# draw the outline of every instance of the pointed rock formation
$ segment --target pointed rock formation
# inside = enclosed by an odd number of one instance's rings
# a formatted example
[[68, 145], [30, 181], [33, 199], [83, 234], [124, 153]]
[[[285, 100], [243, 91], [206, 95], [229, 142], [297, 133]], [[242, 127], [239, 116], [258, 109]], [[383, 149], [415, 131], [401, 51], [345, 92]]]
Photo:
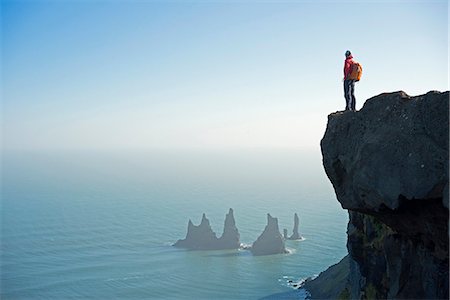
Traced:
[[188, 229], [186, 237], [184, 240], [178, 240], [173, 246], [179, 247], [198, 250], [204, 250], [213, 248], [217, 244], [218, 240], [210, 225], [210, 223], [205, 214], [203, 214], [201, 222], [198, 226], [194, 225], [190, 219], [188, 225]]
[[224, 227], [224, 231], [221, 237], [218, 238], [212, 229], [210, 223], [205, 214], [203, 214], [201, 222], [198, 226], [194, 225], [190, 219], [189, 221], [187, 234], [185, 239], [177, 241], [173, 246], [195, 250], [209, 250], [232, 249], [238, 249], [240, 245], [240, 236], [238, 230], [235, 225], [235, 221], [232, 208], [226, 216]]
[[235, 221], [232, 208], [230, 208], [228, 213], [226, 216], [224, 223], [224, 228], [222, 236], [219, 238], [218, 243], [218, 248], [221, 249], [236, 249], [240, 247], [240, 235], [238, 230], [235, 224]]
[[292, 240], [298, 240], [302, 238], [299, 233], [299, 218], [297, 214], [298, 213], [295, 213], [294, 218], [294, 223], [293, 234], [287, 239]]
[[277, 218], [273, 218], [270, 214], [267, 214], [267, 219], [268, 223], [265, 228], [263, 232], [253, 244], [251, 249], [252, 255], [266, 255], [273, 254], [288, 253], [285, 247], [284, 239], [283, 238], [279, 231], [278, 220]]

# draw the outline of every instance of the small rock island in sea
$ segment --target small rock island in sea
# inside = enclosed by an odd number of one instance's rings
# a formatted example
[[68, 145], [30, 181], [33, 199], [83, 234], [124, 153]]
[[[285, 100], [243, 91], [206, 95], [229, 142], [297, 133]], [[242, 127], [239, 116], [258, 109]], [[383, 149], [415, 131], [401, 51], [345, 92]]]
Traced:
[[295, 213], [294, 216], [294, 222], [293, 233], [289, 238], [287, 234], [287, 229], [284, 229], [284, 238], [288, 240], [302, 240], [303, 238], [299, 233], [299, 218], [297, 213]]
[[[233, 209], [229, 208], [229, 212], [226, 216], [224, 224], [224, 230], [222, 236], [218, 238], [212, 229], [210, 223], [205, 214], [203, 214], [201, 222], [198, 226], [194, 225], [189, 219], [187, 234], [185, 239], [178, 240], [173, 246], [193, 250], [215, 250], [238, 249], [250, 250], [253, 255], [259, 255], [282, 254], [289, 253], [285, 247], [285, 238], [279, 233], [278, 219], [274, 218], [267, 214], [267, 224], [264, 230], [252, 246], [246, 247], [241, 245], [239, 232], [235, 224]], [[298, 233], [298, 216], [295, 214], [293, 235], [288, 239], [301, 239]]]
[[263, 232], [253, 244], [250, 250], [253, 255], [262, 255], [277, 254], [288, 253], [285, 247], [284, 237], [280, 233], [278, 223], [278, 219], [273, 217], [269, 214], [267, 214], [267, 224]]
[[201, 222], [198, 226], [194, 225], [190, 219], [189, 221], [187, 234], [185, 239], [177, 241], [173, 246], [195, 250], [213, 250], [236, 249], [240, 248], [240, 237], [239, 232], [235, 224], [235, 221], [233, 213], [233, 209], [230, 208], [228, 213], [225, 218], [223, 234], [219, 239], [212, 229], [210, 223], [205, 214], [203, 214]]

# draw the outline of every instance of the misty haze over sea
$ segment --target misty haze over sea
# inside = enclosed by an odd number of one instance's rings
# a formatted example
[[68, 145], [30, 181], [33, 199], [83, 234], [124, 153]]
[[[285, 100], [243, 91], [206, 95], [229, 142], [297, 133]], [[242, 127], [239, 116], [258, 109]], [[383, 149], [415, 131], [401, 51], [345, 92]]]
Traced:
[[[346, 234], [347, 214], [335, 199], [334, 191], [323, 170], [320, 151], [290, 150], [232, 150], [228, 151], [110, 152], [25, 152], [3, 153], [2, 181], [1, 252], [1, 298], [67, 298], [71, 297], [118, 298], [207, 299], [217, 298], [254, 299], [292, 290], [288, 283], [317, 274], [338, 261], [346, 254]], [[199, 224], [203, 212], [207, 214], [215, 233], [221, 235], [225, 215], [229, 207], [233, 208], [242, 243], [251, 244], [265, 228], [267, 212], [278, 218], [281, 232], [286, 227], [291, 234], [294, 212], [300, 216], [300, 232], [305, 241], [287, 241], [286, 246], [293, 254], [255, 257], [246, 251], [188, 251], [170, 246], [177, 240], [185, 237], [188, 219]]]

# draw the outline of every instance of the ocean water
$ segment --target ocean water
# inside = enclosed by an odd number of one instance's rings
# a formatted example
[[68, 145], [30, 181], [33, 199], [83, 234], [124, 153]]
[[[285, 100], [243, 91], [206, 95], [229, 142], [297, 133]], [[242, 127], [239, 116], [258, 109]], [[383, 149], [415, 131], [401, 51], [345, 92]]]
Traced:
[[[294, 298], [302, 298], [302, 292], [297, 292], [289, 281], [297, 282], [307, 277], [316, 275], [346, 255], [346, 234], [347, 214], [336, 201], [334, 191], [323, 170], [320, 151], [268, 150], [245, 150], [239, 151], [93, 152], [40, 152], [2, 153], [1, 227], [1, 299], [60, 299], [75, 298], [116, 299], [258, 299], [266, 297], [278, 298], [281, 293], [287, 293]], [[278, 218], [281, 232], [285, 228], [292, 232], [294, 212], [299, 213], [302, 241], [286, 241], [291, 253], [256, 257], [244, 250], [216, 251], [190, 251], [170, 246], [177, 240], [185, 237], [189, 218], [197, 225], [205, 212], [215, 232], [221, 236], [225, 215], [230, 207], [233, 208], [242, 243], [251, 244], [265, 228], [267, 212]]]

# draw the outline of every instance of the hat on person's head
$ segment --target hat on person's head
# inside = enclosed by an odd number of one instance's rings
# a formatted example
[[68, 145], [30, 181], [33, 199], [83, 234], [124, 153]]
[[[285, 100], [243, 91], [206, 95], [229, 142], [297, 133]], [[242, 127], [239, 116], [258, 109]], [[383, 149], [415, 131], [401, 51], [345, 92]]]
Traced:
[[348, 49], [345, 53], [346, 58], [347, 57], [351, 55], [351, 53]]

